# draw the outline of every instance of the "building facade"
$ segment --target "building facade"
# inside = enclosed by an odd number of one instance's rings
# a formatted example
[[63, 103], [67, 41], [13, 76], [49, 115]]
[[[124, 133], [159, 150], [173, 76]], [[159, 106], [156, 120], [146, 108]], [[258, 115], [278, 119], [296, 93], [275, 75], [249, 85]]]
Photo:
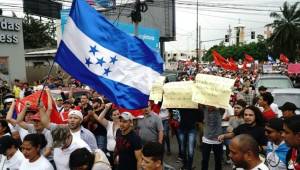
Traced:
[[23, 30], [22, 23], [22, 19], [18, 18], [10, 17], [0, 16], [0, 78], [9, 82], [9, 83], [13, 82], [14, 79], [19, 79], [22, 81], [26, 81], [26, 75], [24, 51]]

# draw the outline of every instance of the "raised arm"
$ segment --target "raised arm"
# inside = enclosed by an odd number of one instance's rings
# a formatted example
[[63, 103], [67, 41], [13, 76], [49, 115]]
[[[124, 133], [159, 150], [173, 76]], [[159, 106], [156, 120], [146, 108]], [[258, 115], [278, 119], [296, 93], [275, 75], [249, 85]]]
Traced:
[[50, 120], [49, 116], [46, 112], [46, 110], [42, 102], [40, 102], [39, 107], [39, 111], [41, 119], [41, 122], [44, 127], [48, 129], [49, 129], [50, 125]]
[[28, 101], [26, 101], [24, 109], [19, 113], [17, 117], [17, 121], [18, 125], [24, 129], [28, 130], [26, 129], [28, 129], [27, 124], [28, 123], [24, 122], [24, 118], [27, 110], [28, 110], [29, 107], [30, 109], [30, 102]]
[[7, 121], [14, 126], [17, 124], [17, 120], [13, 119], [12, 117], [15, 106], [16, 105], [15, 100], [13, 100], [11, 105], [7, 113], [6, 118]]
[[[100, 113], [99, 117], [95, 117], [95, 118], [99, 123], [105, 127], [107, 127], [108, 123], [108, 121], [105, 117], [105, 116], [111, 107], [112, 105], [112, 103], [107, 103], [105, 106], [104, 110]], [[94, 114], [95, 116], [97, 115], [95, 114]]]
[[52, 111], [53, 107], [51, 106], [53, 106], [51, 93], [50, 94], [50, 90], [47, 86], [45, 90], [46, 91], [48, 102], [47, 100], [48, 106], [48, 107], [46, 111], [46, 113], [48, 116], [49, 117]]

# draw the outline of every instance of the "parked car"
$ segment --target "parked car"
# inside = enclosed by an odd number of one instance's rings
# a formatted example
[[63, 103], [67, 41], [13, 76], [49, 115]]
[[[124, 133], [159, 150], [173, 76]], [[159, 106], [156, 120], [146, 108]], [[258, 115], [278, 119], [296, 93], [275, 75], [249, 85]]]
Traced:
[[177, 81], [178, 73], [179, 72], [175, 71], [165, 70], [162, 74], [162, 76], [165, 76], [167, 81], [168, 82], [172, 82]]
[[[290, 102], [294, 103], [297, 107], [296, 114], [300, 114], [300, 89], [294, 88], [286, 88], [284, 89], [273, 89], [273, 91], [271, 92], [274, 98], [274, 103], [278, 105], [279, 107], [283, 105], [286, 102]], [[280, 111], [279, 110], [278, 116], [280, 117], [282, 116], [282, 112]]]
[[274, 89], [292, 88], [293, 88], [293, 84], [289, 77], [286, 76], [281, 74], [261, 74], [257, 79], [255, 86], [256, 92], [258, 92], [258, 88], [261, 86], [267, 87], [270, 92]]

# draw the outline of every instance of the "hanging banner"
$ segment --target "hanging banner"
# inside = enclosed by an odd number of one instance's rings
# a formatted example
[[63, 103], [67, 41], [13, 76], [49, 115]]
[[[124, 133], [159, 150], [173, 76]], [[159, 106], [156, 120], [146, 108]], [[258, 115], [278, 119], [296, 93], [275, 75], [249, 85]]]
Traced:
[[195, 81], [195, 85], [193, 89], [192, 101], [198, 103], [206, 105], [215, 106], [215, 107], [227, 109], [229, 104], [230, 98], [230, 96], [232, 92], [232, 88], [234, 84], [235, 80], [233, 79], [226, 78], [212, 75], [202, 74], [198, 74], [196, 77]]

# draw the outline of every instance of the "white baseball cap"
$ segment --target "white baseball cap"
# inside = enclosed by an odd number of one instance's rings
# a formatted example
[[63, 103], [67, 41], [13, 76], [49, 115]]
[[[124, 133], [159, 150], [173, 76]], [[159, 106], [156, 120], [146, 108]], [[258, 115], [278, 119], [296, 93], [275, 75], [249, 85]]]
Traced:
[[79, 117], [83, 120], [83, 116], [81, 111], [77, 110], [72, 110], [68, 113], [68, 117], [71, 115], [75, 115]]

